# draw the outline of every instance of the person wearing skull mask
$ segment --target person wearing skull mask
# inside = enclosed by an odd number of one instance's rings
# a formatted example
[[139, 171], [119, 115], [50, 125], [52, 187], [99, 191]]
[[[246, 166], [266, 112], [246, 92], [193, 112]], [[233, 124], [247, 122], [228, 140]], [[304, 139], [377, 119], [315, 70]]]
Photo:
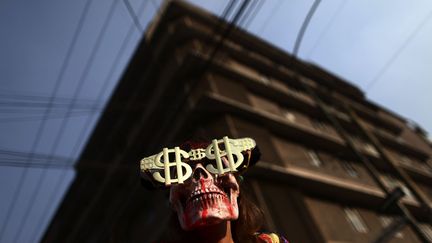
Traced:
[[[233, 173], [217, 174], [210, 172], [208, 166], [211, 161], [207, 158], [203, 158], [195, 161], [189, 161], [192, 170], [191, 175], [184, 183], [171, 185], [169, 195], [169, 203], [176, 215], [176, 222], [172, 222], [171, 231], [178, 232], [177, 239], [173, 242], [193, 242], [244, 243], [242, 242], [289, 243], [286, 239], [275, 234], [258, 233], [262, 225], [263, 219], [262, 211], [244, 195], [242, 179], [241, 175]], [[254, 164], [259, 160], [260, 154], [257, 146], [253, 148], [243, 151], [240, 157], [244, 156], [246, 161], [246, 167]], [[208, 148], [211, 144], [203, 142], [187, 142], [179, 147], [185, 151], [189, 151]], [[229, 167], [229, 162], [226, 156], [222, 156], [221, 160], [224, 166]]]

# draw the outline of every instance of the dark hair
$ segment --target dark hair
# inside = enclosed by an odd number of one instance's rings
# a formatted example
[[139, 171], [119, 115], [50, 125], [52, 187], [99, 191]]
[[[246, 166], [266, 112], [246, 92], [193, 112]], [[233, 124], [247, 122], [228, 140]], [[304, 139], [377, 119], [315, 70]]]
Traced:
[[256, 232], [260, 230], [262, 226], [263, 220], [263, 214], [262, 210], [255, 205], [249, 198], [247, 194], [247, 191], [243, 183], [241, 185], [241, 192], [238, 198], [239, 212], [239, 216], [237, 220], [231, 222], [231, 226], [232, 230], [233, 240], [240, 243], [247, 242], [258, 242], [256, 235]]

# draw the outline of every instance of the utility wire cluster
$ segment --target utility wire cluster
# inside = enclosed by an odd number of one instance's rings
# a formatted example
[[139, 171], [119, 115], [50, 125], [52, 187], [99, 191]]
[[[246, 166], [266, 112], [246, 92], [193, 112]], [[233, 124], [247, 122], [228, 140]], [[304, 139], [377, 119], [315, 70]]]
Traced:
[[[252, 21], [254, 17], [259, 10], [250, 5], [251, 0], [245, 0], [237, 6], [236, 4], [237, 0], [233, 0], [228, 2], [222, 14], [221, 19], [228, 19], [232, 11], [237, 7], [237, 11], [233, 15], [231, 20], [226, 28], [222, 28], [223, 23], [215, 28], [213, 36], [220, 36], [220, 38], [214, 46], [209, 52], [207, 61], [198, 72], [205, 72], [212, 64], [218, 53], [222, 47], [224, 42], [228, 37], [230, 33], [235, 26], [240, 27], [239, 20], [243, 18], [242, 23], [248, 23]], [[79, 231], [80, 225], [85, 222], [88, 215], [88, 210], [91, 210], [96, 204], [104, 189], [104, 185], [107, 183], [101, 182], [102, 185], [93, 197], [86, 210], [82, 212], [75, 227], [71, 231], [67, 240], [72, 243]], [[108, 222], [104, 227], [103, 233], [110, 233], [116, 221], [121, 215], [124, 210], [130, 203], [140, 184], [136, 183], [134, 188], [131, 189], [121, 205], [119, 207], [115, 215], [110, 216], [110, 223]], [[252, 2], [256, 2], [254, 6], [262, 6], [261, 0], [252, 0]], [[245, 14], [250, 11], [254, 12], [255, 14]], [[180, 101], [174, 103], [178, 104], [183, 103]], [[110, 169], [115, 170], [115, 167]], [[177, 108], [172, 110], [178, 110]]]
[[[36, 183], [36, 190], [32, 192], [30, 201], [34, 202], [39, 194], [41, 186], [47, 175], [48, 168], [61, 168], [65, 169], [57, 182], [56, 187], [48, 198], [51, 203], [60, 190], [67, 173], [67, 169], [73, 165], [75, 156], [79, 153], [80, 149], [93, 121], [103, 108], [104, 104], [103, 98], [109, 87], [110, 82], [114, 76], [115, 70], [130, 44], [133, 34], [137, 29], [141, 35], [144, 29], [139, 19], [146, 7], [147, 3], [151, 3], [153, 7], [158, 8], [154, 0], [142, 2], [136, 14], [129, 0], [123, 0], [124, 6], [119, 6], [117, 0], [112, 0], [111, 6], [84, 68], [72, 97], [58, 97], [59, 88], [64, 80], [65, 71], [70, 64], [71, 56], [77, 47], [77, 41], [81, 35], [93, 0], [87, 0], [77, 24], [77, 26], [50, 95], [46, 96], [19, 94], [0, 94], [0, 123], [5, 122], [32, 121], [37, 120], [41, 121], [29, 152], [15, 151], [7, 149], [0, 149], [0, 166], [23, 167], [24, 171], [19, 178], [18, 188], [14, 193], [5, 218], [0, 226], [0, 241], [2, 241], [6, 229], [10, 222], [11, 217], [23, 188], [23, 183], [31, 168], [39, 168], [43, 170]], [[97, 54], [103, 41], [114, 14], [120, 8], [127, 11], [131, 18], [132, 22], [110, 67], [103, 84], [95, 100], [87, 100], [78, 98], [87, 79]], [[58, 156], [54, 155], [63, 136], [63, 132], [69, 123], [69, 117], [85, 116], [85, 123], [78, 136], [78, 140], [67, 157]], [[247, 29], [263, 7], [265, 0], [244, 0], [237, 8], [230, 25]], [[37, 154], [36, 149], [40, 143], [42, 135], [47, 127], [47, 119], [62, 118], [61, 128], [55, 138], [49, 154]], [[24, 216], [20, 219], [18, 228], [12, 241], [17, 243], [34, 204], [30, 204], [24, 210]], [[42, 216], [32, 234], [32, 242], [36, 241], [37, 235], [46, 220], [45, 217], [52, 205], [47, 204], [42, 212]], [[236, 7], [237, 0], [229, 0], [221, 16], [222, 19], [228, 19], [231, 13]], [[215, 47], [205, 68], [208, 68], [223, 42], [229, 34], [228, 30], [219, 36], [223, 36]], [[319, 1], [316, 0], [303, 24], [307, 24], [318, 6]], [[294, 54], [298, 52], [304, 31], [302, 27], [295, 45]], [[132, 197], [132, 189], [130, 195], [125, 201], [117, 217], [130, 201]], [[269, 15], [262, 27], [265, 28], [273, 15]], [[280, 6], [283, 1], [279, 1], [275, 6]], [[395, 59], [398, 55], [391, 57]], [[373, 80], [372, 85], [377, 81]], [[409, 38], [408, 43], [413, 38]]]
[[[19, 94], [4, 94], [0, 93], [0, 123], [12, 122], [43, 121], [54, 119], [66, 118], [80, 116], [85, 116], [101, 112], [102, 107], [102, 103], [97, 103], [93, 100], [80, 99], [75, 101], [71, 98], [61, 97], [56, 97], [52, 98], [47, 96]], [[45, 112], [48, 107], [51, 107], [51, 111], [49, 116], [45, 116]], [[71, 110], [68, 109], [72, 106]]]

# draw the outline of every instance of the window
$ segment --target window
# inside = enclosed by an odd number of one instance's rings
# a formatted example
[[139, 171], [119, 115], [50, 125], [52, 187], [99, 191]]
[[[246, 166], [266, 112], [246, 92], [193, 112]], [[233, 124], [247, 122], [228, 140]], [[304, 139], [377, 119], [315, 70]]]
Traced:
[[304, 93], [298, 88], [294, 86], [290, 85], [289, 87], [293, 93], [300, 95]]
[[349, 134], [349, 136], [351, 140], [351, 141], [356, 147], [360, 147], [361, 143], [360, 144], [360, 139], [356, 136], [355, 135], [351, 135], [351, 137]]
[[418, 126], [415, 122], [411, 120], [407, 120], [406, 123], [406, 124], [411, 130], [416, 131], [418, 127]]
[[289, 111], [285, 111], [284, 113], [284, 117], [290, 122], [294, 123], [296, 119], [294, 118], [296, 118], [294, 114], [293, 113]]
[[390, 188], [393, 189], [396, 187], [400, 187], [403, 192], [405, 193], [406, 197], [413, 199], [414, 199], [414, 197], [410, 190], [400, 181], [393, 176], [391, 175], [386, 175], [382, 176], [383, 179], [385, 184]]
[[339, 118], [347, 121], [351, 120], [351, 119], [347, 114], [332, 106], [327, 104], [324, 104], [324, 105], [326, 108], [326, 110], [334, 115], [335, 115]]
[[423, 164], [421, 164], [421, 169], [430, 174], [432, 173], [432, 169], [427, 163], [431, 163], [432, 163], [432, 162], [428, 162]]
[[359, 137], [355, 135], [351, 135], [353, 136], [350, 136], [351, 140], [355, 147], [362, 149], [362, 150], [371, 154], [377, 157], [379, 156], [378, 152], [374, 146], [373, 145], [366, 142]]
[[351, 177], [358, 178], [359, 176], [357, 169], [353, 166], [352, 162], [347, 161], [343, 160], [342, 161], [342, 166], [345, 170]]
[[396, 138], [394, 134], [388, 131], [383, 129], [384, 128], [375, 128], [374, 130], [378, 133], [386, 137], [393, 138], [393, 139]]
[[410, 190], [404, 185], [405, 184], [400, 183], [400, 186], [402, 190], [408, 198], [413, 199], [414, 199], [414, 197]]
[[412, 161], [407, 157], [403, 155], [401, 155], [400, 158], [400, 162], [403, 164], [408, 165], [412, 165]]
[[428, 240], [432, 241], [432, 227], [429, 225], [423, 224], [425, 225], [420, 225], [420, 228], [421, 230], [425, 235]]
[[270, 79], [267, 77], [263, 75], [260, 75], [259, 79], [257, 80], [260, 82], [265, 85], [269, 85], [270, 83]]
[[313, 123], [313, 125], [317, 130], [324, 131], [328, 131], [329, 129], [327, 125], [322, 122], [318, 120], [313, 120], [312, 125]]
[[295, 87], [291, 85], [289, 87], [288, 85], [289, 92], [292, 96], [302, 99], [307, 99], [308, 97], [305, 93], [296, 87]]
[[[382, 224], [383, 228], [387, 228], [391, 223], [392, 225], [393, 219], [394, 218], [387, 216], [380, 216], [379, 219], [380, 217], [381, 226]], [[403, 238], [403, 234], [402, 232], [398, 232], [394, 235], [398, 238]]]
[[406, 142], [405, 141], [401, 136], [399, 136], [396, 138], [397, 142], [402, 143], [402, 144]]
[[364, 221], [356, 209], [348, 208], [344, 208], [345, 215], [348, 222], [350, 223], [354, 230], [355, 230], [360, 233], [367, 233], [368, 231], [368, 229]]
[[378, 153], [374, 146], [368, 143], [364, 143], [364, 145], [363, 146], [365, 151], [370, 153], [375, 156], [378, 156]]
[[320, 167], [322, 165], [322, 161], [320, 160], [318, 156], [314, 150], [307, 150], [307, 156], [309, 157], [311, 164], [317, 167]]

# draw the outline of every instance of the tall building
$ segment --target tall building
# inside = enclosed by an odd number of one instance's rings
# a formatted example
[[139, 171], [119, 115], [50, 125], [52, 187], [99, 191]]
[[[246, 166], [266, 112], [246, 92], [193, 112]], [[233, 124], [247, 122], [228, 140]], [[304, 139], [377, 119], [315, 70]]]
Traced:
[[104, 112], [76, 167], [77, 175], [44, 237], [43, 242], [154, 242], [166, 228], [170, 218], [166, 191], [145, 189], [139, 184], [139, 162], [143, 157], [159, 152], [161, 148], [192, 138], [253, 137], [262, 152], [262, 160], [247, 173], [245, 181], [253, 199], [265, 213], [264, 229], [281, 233], [294, 243], [331, 242], [370, 242], [388, 239], [392, 242], [432, 242], [431, 212], [432, 188], [431, 146], [422, 129], [394, 113], [366, 99], [363, 92], [356, 87], [318, 67], [295, 58], [266, 42], [226, 23], [211, 14], [180, 1], [173, 1], [166, 5], [147, 31]]

